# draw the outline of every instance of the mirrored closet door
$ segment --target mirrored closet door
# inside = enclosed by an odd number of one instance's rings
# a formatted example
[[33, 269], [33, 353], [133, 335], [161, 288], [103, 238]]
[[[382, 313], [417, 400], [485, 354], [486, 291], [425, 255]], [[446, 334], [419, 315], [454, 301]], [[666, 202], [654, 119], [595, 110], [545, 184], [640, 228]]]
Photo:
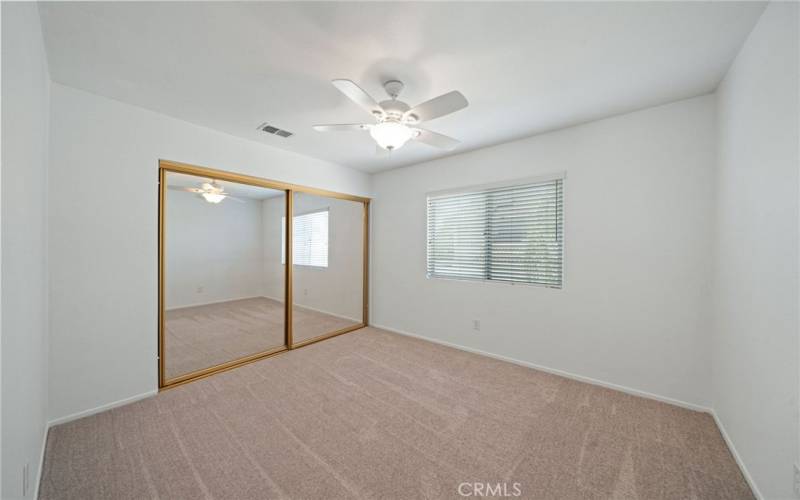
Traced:
[[296, 346], [344, 331], [364, 323], [364, 303], [365, 211], [364, 204], [356, 201], [295, 191], [293, 202], [293, 271], [292, 345]]
[[270, 223], [277, 226], [285, 215], [287, 192], [208, 177], [167, 171], [163, 235], [165, 255], [164, 264], [164, 380], [170, 381], [285, 346], [284, 273], [280, 260], [280, 237], [270, 238]]
[[160, 163], [159, 257], [159, 387], [167, 387], [363, 327], [366, 323], [367, 229], [368, 199], [317, 190], [238, 174], [164, 161]]

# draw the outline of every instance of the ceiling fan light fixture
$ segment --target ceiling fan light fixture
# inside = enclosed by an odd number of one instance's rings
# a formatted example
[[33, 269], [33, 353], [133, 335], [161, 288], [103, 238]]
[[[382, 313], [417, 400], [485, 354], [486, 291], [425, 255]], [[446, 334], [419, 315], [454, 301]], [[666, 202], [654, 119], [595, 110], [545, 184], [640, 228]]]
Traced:
[[401, 123], [391, 121], [387, 121], [378, 124], [371, 127], [370, 134], [380, 147], [387, 150], [394, 150], [400, 148], [410, 139], [414, 136], [414, 131]]
[[213, 204], [217, 204], [224, 200], [226, 196], [222, 194], [211, 192], [203, 192], [202, 195], [204, 199], [208, 202]]

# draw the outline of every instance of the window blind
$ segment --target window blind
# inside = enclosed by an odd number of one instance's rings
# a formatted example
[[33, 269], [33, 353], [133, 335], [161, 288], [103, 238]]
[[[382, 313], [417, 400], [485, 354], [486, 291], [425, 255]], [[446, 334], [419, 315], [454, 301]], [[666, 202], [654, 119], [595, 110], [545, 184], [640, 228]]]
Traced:
[[[324, 210], [293, 216], [293, 265], [300, 265], [322, 267], [328, 267], [329, 224], [329, 210]], [[286, 218], [282, 217], [281, 262], [285, 265]]]
[[427, 207], [427, 276], [433, 278], [441, 278], [529, 283], [561, 289], [563, 269], [563, 178], [554, 180], [450, 194], [428, 196]]

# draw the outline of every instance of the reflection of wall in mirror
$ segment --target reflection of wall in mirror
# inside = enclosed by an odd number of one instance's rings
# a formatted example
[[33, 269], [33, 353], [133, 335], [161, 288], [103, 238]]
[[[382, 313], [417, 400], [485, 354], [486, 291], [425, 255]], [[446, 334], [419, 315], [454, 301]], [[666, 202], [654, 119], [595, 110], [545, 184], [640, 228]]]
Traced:
[[167, 198], [165, 247], [166, 295], [166, 308], [169, 309], [262, 296], [264, 292], [262, 273], [263, 233], [261, 201], [252, 199], [243, 199], [244, 203], [224, 199], [220, 204], [208, 203], [196, 194], [179, 191], [168, 191]]
[[[191, 193], [170, 190], [167, 200], [165, 249], [166, 279], [166, 308], [170, 309], [263, 296], [283, 302], [284, 298], [284, 266], [281, 262], [281, 226], [285, 211], [285, 195], [262, 200], [246, 199], [246, 204], [228, 200], [214, 205]], [[329, 251], [327, 268], [294, 266], [294, 301], [297, 305], [359, 322], [362, 318], [363, 205], [357, 202], [299, 194], [295, 197], [295, 213], [300, 214], [322, 209], [329, 209]]]
[[[294, 202], [294, 211], [296, 215], [323, 209], [329, 209], [329, 229], [328, 268], [294, 266], [293, 272], [294, 282], [293, 286], [294, 304], [358, 322], [362, 320], [363, 288], [363, 203], [297, 193]], [[281, 225], [285, 210], [285, 199], [265, 199], [263, 216], [265, 241], [264, 252], [265, 295], [283, 301], [284, 290], [283, 285], [284, 267], [281, 263]]]

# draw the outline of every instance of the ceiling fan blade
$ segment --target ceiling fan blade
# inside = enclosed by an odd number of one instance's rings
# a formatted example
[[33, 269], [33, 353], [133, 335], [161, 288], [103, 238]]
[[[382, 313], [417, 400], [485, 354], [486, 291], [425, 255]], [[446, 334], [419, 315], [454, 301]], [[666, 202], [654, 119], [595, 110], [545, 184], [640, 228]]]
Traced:
[[186, 187], [173, 185], [167, 185], [168, 189], [172, 190], [189, 192], [196, 193], [202, 192], [202, 190], [195, 188]]
[[428, 121], [452, 113], [468, 106], [468, 102], [464, 96], [458, 91], [452, 91], [418, 105], [405, 113], [404, 115], [407, 119], [416, 117], [416, 122]]
[[440, 149], [451, 150], [455, 149], [460, 143], [458, 140], [444, 135], [424, 129], [417, 129], [420, 134], [413, 138], [415, 140]]
[[366, 124], [330, 124], [326, 125], [314, 125], [313, 128], [318, 131], [322, 132], [341, 131], [345, 132], [352, 131], [365, 131], [369, 129], [370, 125]]
[[337, 79], [332, 80], [332, 84], [346, 96], [368, 112], [374, 117], [383, 115], [384, 111], [374, 99], [356, 84], [350, 80], [344, 79]]

